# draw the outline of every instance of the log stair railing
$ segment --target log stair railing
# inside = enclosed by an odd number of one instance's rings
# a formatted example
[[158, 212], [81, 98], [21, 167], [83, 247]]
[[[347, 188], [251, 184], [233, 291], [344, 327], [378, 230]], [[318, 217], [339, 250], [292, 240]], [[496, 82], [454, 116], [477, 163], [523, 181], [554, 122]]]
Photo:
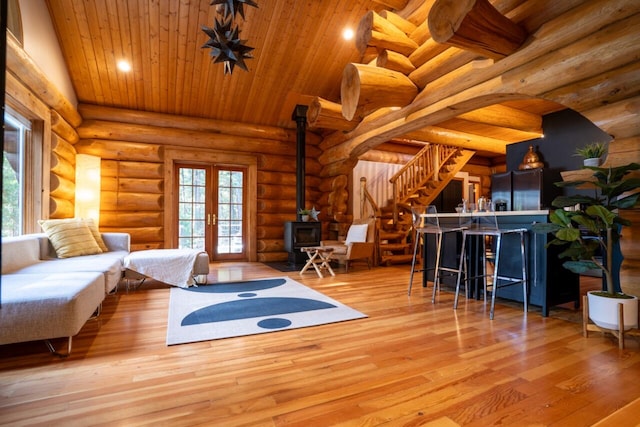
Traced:
[[401, 169], [390, 179], [393, 189], [393, 220], [398, 221], [398, 205], [403, 204], [426, 206], [430, 204], [470, 159], [474, 155], [473, 151], [459, 149], [461, 148], [435, 144], [428, 144], [418, 153]]
[[428, 144], [421, 151], [390, 179], [393, 189], [393, 197], [386, 206], [380, 209], [377, 248], [379, 263], [385, 265], [410, 262], [412, 257], [412, 252], [410, 240], [412, 224], [411, 207], [415, 205], [425, 206], [431, 204], [439, 194], [472, 157], [475, 152], [454, 147], [435, 144]]

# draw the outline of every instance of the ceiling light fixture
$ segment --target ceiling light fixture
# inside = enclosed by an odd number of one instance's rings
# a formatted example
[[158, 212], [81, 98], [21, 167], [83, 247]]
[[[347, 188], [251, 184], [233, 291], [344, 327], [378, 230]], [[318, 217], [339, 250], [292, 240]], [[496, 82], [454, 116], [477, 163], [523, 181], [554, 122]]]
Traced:
[[343, 39], [348, 41], [353, 39], [354, 35], [354, 31], [350, 28], [345, 28], [342, 33]]
[[117, 63], [117, 67], [120, 71], [125, 72], [130, 72], [131, 70], [131, 66], [129, 62], [125, 60], [119, 60]]
[[236, 14], [240, 14], [243, 19], [245, 19], [244, 12], [244, 5], [252, 6], [257, 8], [258, 6], [256, 2], [251, 0], [211, 0], [210, 5], [216, 5], [216, 12], [223, 14], [225, 19], [231, 16], [235, 18]]
[[216, 6], [216, 10], [222, 19], [214, 19], [214, 26], [210, 28], [203, 25], [202, 30], [211, 38], [201, 47], [206, 48], [211, 48], [210, 54], [215, 63], [224, 62], [224, 74], [231, 73], [236, 65], [248, 72], [248, 70], [244, 60], [253, 57], [250, 53], [254, 48], [243, 44], [247, 41], [239, 38], [240, 30], [238, 25], [234, 25], [236, 15], [239, 14], [244, 20], [244, 5], [252, 6], [258, 8], [257, 4], [251, 0], [211, 0], [210, 5]]

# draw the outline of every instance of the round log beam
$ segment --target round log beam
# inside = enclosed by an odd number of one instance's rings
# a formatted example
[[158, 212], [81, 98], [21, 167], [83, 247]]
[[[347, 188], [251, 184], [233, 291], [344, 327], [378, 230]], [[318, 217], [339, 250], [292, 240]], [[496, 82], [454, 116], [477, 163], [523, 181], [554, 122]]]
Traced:
[[51, 112], [51, 128], [52, 132], [67, 141], [71, 144], [75, 144], [79, 140], [79, 136], [74, 127], [69, 124], [56, 110], [52, 109]]
[[76, 150], [73, 145], [65, 140], [54, 133], [51, 133], [51, 147], [52, 151], [60, 157], [75, 165]]
[[445, 43], [478, 53], [494, 59], [500, 59], [513, 53], [523, 44], [527, 37], [527, 32], [520, 26], [516, 24], [496, 10], [487, 0], [436, 0], [429, 13], [428, 24], [432, 38], [439, 43]]
[[164, 186], [164, 179], [142, 178], [131, 178], [119, 177], [103, 176], [101, 180], [101, 190], [104, 191], [123, 192], [128, 193], [151, 193], [162, 194]]
[[280, 252], [284, 251], [284, 243], [283, 239], [263, 239], [257, 241], [257, 252]]
[[162, 226], [164, 217], [163, 212], [146, 211], [142, 212], [128, 212], [106, 211], [101, 211], [100, 216], [100, 227], [155, 227]]
[[244, 137], [294, 142], [296, 137], [295, 131], [269, 126], [261, 126], [243, 123], [175, 115], [101, 106], [89, 104], [80, 104], [77, 109], [85, 120], [111, 121], [120, 124], [138, 124], [148, 126], [156, 126], [160, 128], [173, 128], [191, 131], [195, 130], [208, 133], [233, 135]]
[[295, 199], [288, 199], [284, 200], [278, 199], [258, 199], [257, 202], [257, 212], [265, 213], [274, 212], [285, 213], [292, 212], [296, 210], [296, 203]]
[[379, 15], [398, 28], [403, 31], [406, 35], [410, 35], [416, 30], [417, 26], [413, 23], [407, 20], [395, 13], [387, 10], [382, 10]]
[[393, 51], [390, 51], [385, 49], [377, 56], [376, 66], [399, 72], [403, 74], [407, 75], [414, 71], [415, 67], [409, 59], [405, 56]]
[[262, 226], [256, 227], [256, 238], [260, 239], [267, 238], [271, 239], [276, 238], [282, 238], [284, 234], [284, 223], [279, 225], [269, 226]]
[[383, 48], [395, 51], [403, 54], [407, 56], [411, 54], [414, 50], [418, 48], [418, 44], [407, 36], [402, 30], [373, 11], [369, 11], [361, 20], [357, 28], [355, 42], [359, 52], [364, 55], [368, 46], [374, 46], [378, 48]]
[[358, 121], [351, 121], [346, 119], [342, 114], [342, 106], [338, 103], [332, 102], [316, 96], [307, 110], [307, 121], [310, 128], [322, 128], [343, 131], [349, 131], [354, 129], [358, 125]]
[[131, 193], [125, 193], [109, 191], [101, 191], [101, 210], [126, 211], [162, 211], [164, 207], [162, 194]]
[[49, 218], [54, 219], [71, 218], [74, 216], [75, 212], [74, 202], [72, 201], [51, 196], [49, 199]]
[[125, 141], [121, 141], [98, 139], [81, 139], [75, 146], [78, 153], [94, 155], [101, 157], [103, 159], [124, 160], [146, 162], [163, 162], [164, 156], [164, 146], [147, 143]]
[[383, 68], [360, 64], [351, 63], [345, 67], [341, 84], [342, 114], [347, 120], [353, 120], [357, 110], [362, 109], [364, 114], [382, 107], [402, 107], [407, 105], [414, 99], [418, 92], [416, 85], [406, 76], [399, 72]]
[[104, 158], [101, 162], [101, 176], [103, 177], [107, 176], [125, 178], [164, 178], [164, 170], [163, 163], [142, 162], [132, 161], [106, 160]]
[[56, 153], [52, 151], [50, 158], [50, 171], [55, 174], [59, 176], [69, 180], [75, 182], [75, 165], [70, 162]]
[[60, 176], [54, 173], [50, 173], [50, 196], [66, 200], [73, 201], [75, 197], [75, 182]]

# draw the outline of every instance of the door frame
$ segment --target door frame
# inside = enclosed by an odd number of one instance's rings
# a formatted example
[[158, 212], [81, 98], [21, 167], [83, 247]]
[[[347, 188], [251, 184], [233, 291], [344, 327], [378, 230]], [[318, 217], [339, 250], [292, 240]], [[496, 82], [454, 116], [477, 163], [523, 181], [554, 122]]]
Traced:
[[231, 166], [235, 165], [246, 167], [246, 195], [247, 223], [246, 250], [247, 260], [251, 262], [257, 261], [257, 237], [255, 231], [257, 227], [257, 167], [258, 161], [256, 156], [245, 154], [226, 152], [210, 149], [198, 149], [172, 148], [166, 147], [164, 151], [164, 235], [164, 248], [178, 248], [177, 233], [173, 232], [177, 220], [174, 207], [178, 200], [175, 190], [174, 181], [176, 177], [176, 163], [210, 164], [214, 165]]

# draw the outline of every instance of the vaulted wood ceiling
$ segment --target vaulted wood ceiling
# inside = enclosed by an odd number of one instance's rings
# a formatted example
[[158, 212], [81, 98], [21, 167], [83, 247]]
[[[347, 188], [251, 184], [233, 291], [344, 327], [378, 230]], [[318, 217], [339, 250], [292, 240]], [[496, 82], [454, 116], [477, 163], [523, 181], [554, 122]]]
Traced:
[[[48, 5], [79, 102], [130, 109], [292, 128], [291, 113], [295, 104], [308, 102], [316, 96], [339, 103], [342, 74], [346, 64], [362, 60], [353, 41], [343, 41], [341, 33], [345, 27], [356, 28], [361, 18], [370, 10], [379, 11], [384, 8], [380, 3], [369, 0], [257, 0], [259, 8], [245, 7], [245, 20], [240, 20], [241, 36], [249, 46], [255, 47], [252, 59], [247, 60], [249, 72], [236, 68], [231, 75], [223, 73], [223, 65], [213, 63], [208, 50], [201, 47], [208, 39], [201, 26], [212, 26], [216, 12], [208, 0], [92, 0], [46, 0]], [[436, 128], [441, 134], [447, 130], [455, 130], [467, 134], [470, 141], [483, 138], [487, 141], [496, 140], [503, 150], [506, 143], [535, 138], [537, 134], [517, 125], [511, 126], [477, 122], [471, 115], [441, 123]], [[561, 109], [558, 104], [534, 100], [508, 103], [504, 105], [541, 115]], [[434, 128], [406, 135], [406, 141], [430, 141]], [[115, 65], [120, 58], [132, 62], [132, 73], [122, 73]], [[499, 151], [486, 150], [485, 155], [497, 155]]]

